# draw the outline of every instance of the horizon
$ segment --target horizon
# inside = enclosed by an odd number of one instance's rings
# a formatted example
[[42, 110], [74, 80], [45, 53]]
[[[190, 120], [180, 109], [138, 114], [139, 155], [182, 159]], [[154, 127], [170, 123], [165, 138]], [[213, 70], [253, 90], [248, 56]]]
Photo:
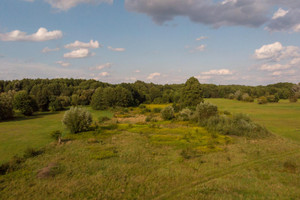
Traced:
[[184, 3], [179, 0], [169, 0], [162, 2], [154, 0], [123, 0], [119, 1], [104, 0], [3, 0], [0, 4], [0, 80], [42, 79], [69, 78], [88, 80], [92, 79], [111, 84], [130, 83], [140, 80], [147, 83], [164, 84], [182, 84], [190, 77], [196, 77], [201, 84], [262, 86], [283, 82], [296, 83], [300, 82], [300, 24], [297, 20], [300, 16], [300, 2], [279, 0], [271, 2], [267, 0], [204, 0], [192, 0]]

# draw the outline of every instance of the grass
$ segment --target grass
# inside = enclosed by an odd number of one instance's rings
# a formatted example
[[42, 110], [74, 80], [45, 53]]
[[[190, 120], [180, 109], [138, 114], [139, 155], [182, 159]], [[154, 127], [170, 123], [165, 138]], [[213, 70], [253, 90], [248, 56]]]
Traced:
[[[48, 140], [44, 145], [43, 153], [35, 156], [29, 156], [17, 166], [15, 170], [0, 177], [0, 199], [103, 199], [267, 199], [300, 199], [300, 145], [288, 139], [274, 135], [266, 138], [254, 139], [247, 139], [246, 137], [226, 136], [215, 133], [210, 133], [205, 129], [189, 122], [163, 121], [136, 123], [114, 123], [114, 119], [102, 124], [95, 130], [74, 135], [65, 135], [63, 145], [49, 144]], [[64, 112], [43, 115], [17, 121], [6, 122], [0, 123], [0, 129], [5, 128], [11, 135], [26, 134], [25, 140], [14, 143], [13, 137], [1, 142], [11, 143], [16, 146], [22, 145], [25, 141], [31, 143], [40, 135], [49, 138], [50, 129], [59, 129], [64, 130], [60, 121]], [[233, 113], [242, 112], [246, 113], [258, 109], [254, 112], [248, 114], [257, 122], [265, 122], [256, 117], [265, 114], [266, 118], [273, 119], [266, 112], [274, 110], [276, 106], [286, 111], [290, 115], [298, 116], [298, 104], [282, 103], [263, 106], [241, 102], [213, 99], [214, 103], [219, 103], [221, 110], [227, 110]], [[107, 111], [103, 112], [90, 110], [96, 120], [101, 116], [113, 117], [113, 113]], [[42, 134], [47, 132], [40, 132], [38, 128], [26, 131], [25, 127], [36, 126], [42, 129], [45, 124], [49, 125], [46, 136]], [[47, 172], [47, 168], [50, 174], [41, 176], [41, 172]], [[14, 126], [19, 127], [17, 132], [12, 131]], [[5, 153], [2, 148], [1, 159]], [[268, 106], [275, 106], [269, 111]], [[8, 136], [3, 134], [2, 139]], [[247, 109], [247, 105], [253, 109]], [[295, 109], [286, 108], [290, 106]], [[281, 120], [292, 120], [289, 118]], [[282, 115], [277, 114], [277, 118]]]
[[[65, 135], [67, 132], [60, 121], [63, 117], [64, 111], [62, 112], [53, 112], [38, 113], [31, 117], [26, 117], [20, 116], [12, 121], [0, 122], [0, 164], [6, 162], [15, 155], [22, 155], [24, 151], [28, 148], [40, 148], [53, 141], [54, 140], [50, 137], [50, 133], [55, 130], [61, 130]], [[92, 113], [94, 120], [101, 116], [105, 116], [112, 117], [112, 113], [108, 111], [93, 111], [89, 106], [88, 109]]]
[[289, 103], [288, 100], [282, 100], [278, 103], [271, 103], [263, 105], [260, 105], [256, 103], [251, 103], [225, 99], [207, 99], [205, 100], [218, 106], [219, 110], [225, 111], [229, 111], [232, 113], [243, 113], [247, 114], [256, 122], [264, 126], [272, 132], [278, 135], [283, 137], [288, 138], [296, 142], [300, 142], [300, 102], [296, 103]]

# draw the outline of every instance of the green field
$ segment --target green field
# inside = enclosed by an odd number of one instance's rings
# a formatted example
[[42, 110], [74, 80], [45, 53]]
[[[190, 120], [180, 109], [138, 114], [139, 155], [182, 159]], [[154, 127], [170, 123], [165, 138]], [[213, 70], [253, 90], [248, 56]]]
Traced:
[[291, 103], [287, 100], [282, 100], [278, 103], [271, 103], [263, 105], [260, 105], [256, 103], [251, 103], [225, 99], [206, 99], [206, 101], [210, 102], [218, 106], [219, 109], [224, 111], [225, 110], [229, 111], [233, 113], [244, 113], [249, 115], [252, 119], [260, 124], [265, 126], [272, 132], [280, 136], [291, 139], [297, 142], [300, 142], [300, 102], [296, 103]]
[[[263, 139], [251, 139], [243, 137], [221, 135], [217, 133], [212, 133], [192, 122], [172, 121], [135, 122], [134, 116], [141, 118], [142, 114], [138, 107], [127, 111], [120, 110], [116, 113], [91, 110], [95, 122], [101, 116], [121, 116], [129, 121], [125, 123], [115, 123], [121, 118], [115, 118], [101, 125], [98, 130], [72, 135], [68, 134], [60, 122], [64, 112], [39, 114], [30, 118], [20, 118], [13, 121], [0, 123], [0, 130], [1, 140], [0, 153], [2, 162], [9, 160], [15, 154], [22, 154], [27, 147], [45, 147], [43, 154], [27, 158], [13, 170], [5, 175], [0, 175], [0, 199], [132, 199], [225, 199], [300, 199], [300, 147], [297, 132], [299, 128], [300, 104], [291, 104], [287, 102], [276, 104], [261, 105], [221, 99], [208, 99], [224, 111], [248, 113], [254, 120], [265, 125], [275, 134]], [[50, 140], [49, 133], [54, 130], [64, 130], [63, 144], [58, 145]], [[159, 117], [159, 113], [143, 113], [147, 116]]]
[[[15, 155], [19, 155], [23, 153], [25, 149], [30, 147], [37, 148], [42, 147], [52, 142], [50, 135], [51, 132], [55, 130], [62, 130], [66, 135], [66, 131], [63, 126], [61, 120], [63, 117], [64, 112], [54, 112], [56, 113], [49, 112], [44, 113], [38, 113], [31, 117], [19, 117], [14, 120], [0, 123], [0, 164], [7, 161]], [[112, 113], [103, 111], [104, 112], [96, 112], [89, 108], [88, 108], [92, 113], [95, 120], [100, 116], [105, 116], [112, 117]]]

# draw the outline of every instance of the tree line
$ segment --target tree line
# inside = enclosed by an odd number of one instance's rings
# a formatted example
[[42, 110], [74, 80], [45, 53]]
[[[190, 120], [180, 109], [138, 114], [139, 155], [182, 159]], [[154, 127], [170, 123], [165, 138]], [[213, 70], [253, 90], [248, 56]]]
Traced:
[[144, 103], [171, 103], [180, 105], [182, 107], [186, 107], [196, 105], [202, 102], [202, 98], [233, 98], [246, 101], [264, 96], [268, 99], [286, 99], [291, 98], [298, 99], [300, 85], [295, 85], [291, 83], [280, 83], [264, 86], [223, 85], [205, 84], [200, 84], [198, 80], [192, 77], [183, 84], [169, 84], [163, 85], [138, 81], [132, 83], [110, 84], [94, 80], [72, 79], [28, 79], [8, 81], [0, 80], [0, 120], [5, 120], [13, 117], [13, 110], [16, 109], [25, 115], [31, 115], [37, 111], [59, 111], [70, 106], [87, 105], [91, 105], [93, 109], [102, 110], [111, 107], [124, 107], [137, 106]]

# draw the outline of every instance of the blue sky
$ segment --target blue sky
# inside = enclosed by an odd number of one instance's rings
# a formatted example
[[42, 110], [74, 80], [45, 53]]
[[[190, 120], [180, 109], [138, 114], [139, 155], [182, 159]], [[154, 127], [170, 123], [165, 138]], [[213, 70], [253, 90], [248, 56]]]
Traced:
[[68, 0], [1, 0], [0, 5], [0, 79], [6, 80], [28, 78], [77, 78], [94, 79], [110, 83], [131, 82], [138, 80], [157, 83], [183, 83], [188, 77], [195, 76], [201, 83], [259, 85], [285, 81], [298, 83], [300, 79], [300, 20], [300, 2], [296, 0], [190, 0], [186, 1], [178, 0]]

